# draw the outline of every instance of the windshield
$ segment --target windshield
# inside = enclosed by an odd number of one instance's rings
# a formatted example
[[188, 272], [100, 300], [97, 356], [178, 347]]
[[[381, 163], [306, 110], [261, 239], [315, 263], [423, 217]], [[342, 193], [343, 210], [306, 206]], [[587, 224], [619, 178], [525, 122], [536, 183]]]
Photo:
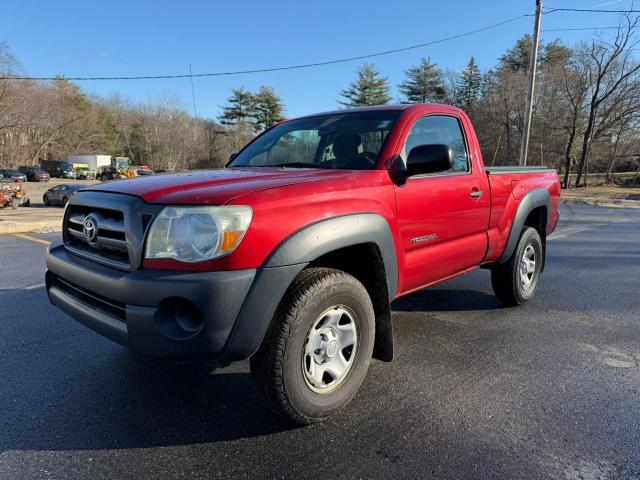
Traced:
[[350, 169], [371, 169], [375, 165], [383, 145], [395, 121], [402, 112], [393, 110], [385, 111], [378, 111], [351, 113], [339, 113], [331, 115], [303, 118], [286, 122], [278, 125], [251, 143], [232, 160], [229, 167], [276, 167]]
[[73, 168], [71, 164], [69, 163], [62, 163], [60, 164], [61, 170], [65, 171], [69, 171], [73, 170]]

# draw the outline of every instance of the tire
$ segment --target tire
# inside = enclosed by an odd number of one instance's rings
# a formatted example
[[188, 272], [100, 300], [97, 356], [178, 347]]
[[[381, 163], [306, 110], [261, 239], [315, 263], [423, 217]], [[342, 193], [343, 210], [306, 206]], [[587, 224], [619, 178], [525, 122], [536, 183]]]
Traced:
[[[304, 425], [322, 421], [345, 407], [353, 399], [365, 378], [372, 355], [375, 332], [375, 319], [372, 303], [365, 288], [356, 278], [341, 271], [327, 268], [309, 268], [300, 273], [284, 296], [260, 348], [250, 360], [251, 372], [259, 393], [267, 402], [273, 411], [293, 424]], [[335, 376], [330, 372], [338, 365], [338, 371], [344, 364], [348, 365], [340, 376]]]
[[[517, 306], [525, 303], [532, 299], [535, 294], [539, 281], [544, 258], [544, 252], [541, 239], [536, 229], [529, 227], [525, 227], [522, 232], [516, 248], [512, 256], [503, 264], [495, 264], [491, 270], [492, 287], [497, 298], [504, 304], [508, 306]], [[523, 269], [528, 268], [526, 275]]]
[[43, 202], [45, 206], [50, 206], [50, 201], [48, 196], [46, 195], [44, 195], [43, 198]]
[[66, 206], [67, 202], [68, 204], [69, 198], [65, 196], [64, 198], [63, 196], [62, 202], [62, 206]]
[[14, 198], [12, 201], [11, 206], [14, 210], [19, 208], [19, 204], [17, 199]]
[[22, 206], [25, 207], [30, 207], [30, 199], [27, 199], [23, 204]]

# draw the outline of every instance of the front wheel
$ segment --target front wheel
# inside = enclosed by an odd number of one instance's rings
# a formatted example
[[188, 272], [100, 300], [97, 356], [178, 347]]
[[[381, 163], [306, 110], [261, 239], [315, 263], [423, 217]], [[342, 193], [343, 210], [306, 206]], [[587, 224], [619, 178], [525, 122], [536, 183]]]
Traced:
[[294, 423], [303, 425], [321, 421], [343, 408], [354, 398], [366, 375], [372, 354], [375, 331], [375, 319], [372, 303], [365, 288], [356, 278], [341, 271], [325, 268], [308, 268], [298, 276], [283, 299], [274, 317], [273, 322], [260, 348], [250, 360], [251, 371], [259, 392], [267, 401], [274, 411]]
[[491, 271], [492, 286], [495, 294], [502, 303], [509, 306], [521, 305], [532, 299], [537, 288], [544, 260], [544, 250], [540, 236], [536, 229], [529, 227], [525, 227], [522, 232], [517, 246], [513, 254], [506, 263], [494, 265]]

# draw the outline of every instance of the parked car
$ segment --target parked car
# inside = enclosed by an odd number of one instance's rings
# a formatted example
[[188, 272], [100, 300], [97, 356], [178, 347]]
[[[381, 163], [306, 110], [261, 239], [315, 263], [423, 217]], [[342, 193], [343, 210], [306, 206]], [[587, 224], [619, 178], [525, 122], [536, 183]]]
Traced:
[[8, 178], [14, 181], [26, 182], [27, 180], [27, 176], [22, 173], [18, 170], [12, 169], [0, 169], [0, 175], [5, 178]]
[[173, 173], [173, 170], [169, 169], [158, 169], [153, 172], [156, 174], [160, 174]]
[[60, 205], [65, 206], [71, 197], [72, 197], [81, 189], [86, 186], [79, 184], [63, 184], [52, 187], [43, 194], [43, 202], [46, 206], [55, 205]]
[[75, 172], [73, 168], [72, 164], [66, 161], [58, 160], [43, 160], [40, 167], [52, 177], [59, 178], [64, 178], [75, 179]]
[[278, 413], [299, 425], [323, 420], [348, 404], [362, 385], [372, 357], [390, 361], [394, 353], [390, 304], [392, 300], [482, 266], [489, 269], [495, 295], [504, 305], [521, 305], [533, 299], [545, 265], [546, 238], [556, 227], [561, 190], [556, 170], [542, 167], [486, 167], [469, 117], [459, 109], [442, 105], [415, 104], [343, 110], [283, 121], [251, 141], [221, 170], [127, 180], [87, 188], [69, 200], [63, 225], [63, 243], [47, 252], [46, 286], [51, 303], [99, 333], [142, 354], [209, 361], [221, 366], [247, 358], [259, 392]]
[[147, 176], [152, 175], [155, 173], [154, 172], [150, 167], [146, 166], [134, 166], [136, 167], [132, 167], [135, 171], [137, 176]]
[[30, 206], [30, 200], [22, 187], [22, 182], [18, 182], [8, 177], [0, 177], [0, 207], [6, 207], [10, 206], [16, 210], [19, 206], [23, 206], [27, 207]]
[[50, 179], [50, 175], [37, 166], [22, 166], [17, 169], [26, 176], [28, 181], [33, 182], [48, 182]]

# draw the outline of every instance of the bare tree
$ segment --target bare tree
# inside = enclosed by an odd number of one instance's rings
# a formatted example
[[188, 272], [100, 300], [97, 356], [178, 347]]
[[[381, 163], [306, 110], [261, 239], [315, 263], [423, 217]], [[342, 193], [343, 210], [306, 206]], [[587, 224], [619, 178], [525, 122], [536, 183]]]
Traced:
[[582, 145], [575, 186], [581, 186], [581, 181], [584, 175], [584, 187], [587, 183], [587, 163], [600, 108], [614, 93], [631, 81], [640, 69], [640, 63], [634, 60], [632, 51], [640, 42], [634, 35], [634, 30], [638, 24], [640, 17], [631, 18], [627, 13], [623, 18], [623, 23], [618, 29], [614, 40], [611, 44], [600, 40], [593, 40], [587, 51], [579, 52], [577, 59], [584, 68], [589, 88], [586, 127], [582, 136]]

